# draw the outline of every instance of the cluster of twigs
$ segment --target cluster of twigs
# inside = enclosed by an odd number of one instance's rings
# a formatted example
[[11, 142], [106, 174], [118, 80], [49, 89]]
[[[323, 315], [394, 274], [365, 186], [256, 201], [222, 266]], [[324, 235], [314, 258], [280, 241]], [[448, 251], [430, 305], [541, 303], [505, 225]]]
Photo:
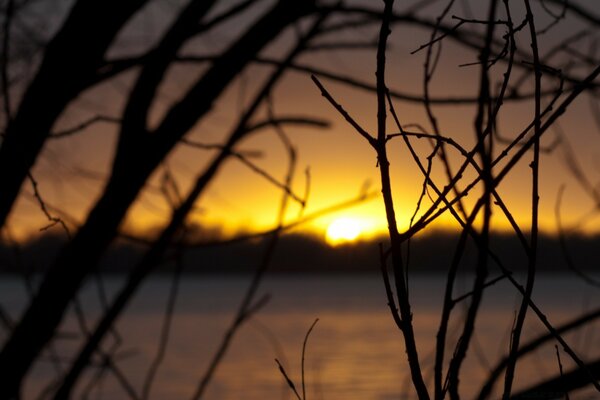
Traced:
[[[433, 132], [406, 132], [397, 116], [385, 81], [386, 49], [393, 13], [393, 0], [385, 0], [377, 53], [377, 134], [372, 135], [361, 127], [314, 75], [313, 80], [325, 98], [374, 150], [381, 177], [381, 184], [389, 231], [390, 249], [382, 252], [381, 263], [385, 289], [393, 319], [402, 333], [415, 392], [419, 399], [460, 398], [460, 372], [476, 327], [476, 320], [486, 288], [501, 279], [507, 279], [523, 297], [513, 325], [508, 355], [484, 385], [478, 397], [488, 397], [501, 370], [505, 375], [502, 399], [532, 395], [542, 398], [549, 398], [585, 386], [592, 386], [600, 392], [598, 361], [586, 364], [561, 335], [565, 331], [575, 327], [572, 323], [558, 329], [553, 326], [531, 298], [536, 276], [540, 191], [539, 186], [541, 142], [542, 137], [575, 99], [592, 86], [600, 71], [598, 65], [584, 78], [575, 82], [567, 95], [561, 97], [565, 76], [559, 71], [543, 65], [537, 38], [561, 20], [568, 5], [564, 3], [562, 13], [548, 26], [541, 31], [537, 30], [530, 2], [525, 0], [526, 18], [517, 26], [513, 21], [511, 3], [503, 1], [504, 19], [497, 19], [499, 1], [491, 1], [487, 20], [469, 20], [458, 17], [459, 23], [441, 35], [437, 35], [441, 22], [454, 2], [449, 2], [432, 30], [431, 40], [416, 50], [427, 49], [424, 79], [424, 104]], [[424, 380], [413, 327], [408, 278], [408, 266], [402, 253], [412, 237], [436, 219], [443, 212], [450, 212], [462, 228], [462, 234], [449, 270], [435, 353], [434, 391], [431, 395]], [[476, 145], [469, 151], [453, 139], [442, 135], [429, 101], [429, 86], [437, 61], [432, 61], [432, 49], [448, 35], [456, 33], [463, 24], [480, 24], [486, 28], [478, 64], [480, 68], [479, 89], [474, 125]], [[520, 345], [524, 322], [530, 308], [549, 331], [547, 338], [554, 339], [579, 368], [566, 377], [563, 373], [559, 355], [560, 374], [551, 385], [546, 383], [515, 395], [512, 389], [517, 361], [532, 344]], [[498, 116], [513, 78], [512, 74], [517, 50], [517, 33], [526, 28], [529, 32], [534, 83], [534, 114], [529, 125], [513, 140], [502, 144], [495, 134]], [[423, 189], [417, 205], [416, 216], [426, 193], [434, 192], [436, 197], [431, 199], [432, 203], [410, 227], [401, 233], [396, 221], [387, 144], [394, 137], [402, 137], [424, 177]], [[498, 185], [527, 155], [531, 155], [531, 215], [529, 239], [515, 220], [497, 191]], [[502, 263], [502, 257], [493, 253], [490, 242], [492, 208], [496, 205], [505, 216], [520, 239], [528, 260], [525, 287], [518, 282], [509, 268]], [[473, 289], [468, 295], [454, 298], [454, 284], [458, 267], [468, 237], [476, 243], [479, 256], [474, 272]], [[470, 301], [459, 339], [456, 343], [446, 371], [444, 359], [448, 342], [447, 333], [452, 311], [456, 304], [466, 299]], [[549, 72], [552, 79], [557, 73], [560, 83], [547, 106], [543, 106], [542, 74]], [[441, 190], [431, 178], [431, 163], [435, 156], [441, 161], [447, 174], [447, 182]], [[410, 140], [415, 137], [429, 139], [433, 149], [425, 164], [417, 155]], [[492, 98], [492, 69], [500, 60], [505, 64], [499, 93]], [[445, 149], [449, 144], [465, 158], [457, 172], [451, 171]], [[471, 211], [467, 211], [462, 199], [477, 185], [481, 186], [480, 195]], [[495, 33], [498, 25], [506, 27], [503, 49], [494, 55]], [[458, 185], [467, 166], [475, 170], [477, 177], [461, 190]], [[387, 106], [399, 132], [388, 134], [386, 124]], [[500, 277], [488, 280], [491, 259], [501, 273]], [[391, 261], [395, 287], [390, 283], [386, 264], [389, 257]], [[505, 157], [510, 157], [502, 169], [495, 168]], [[481, 215], [481, 225], [478, 229], [473, 222]]]
[[[153, 46], [138, 54], [110, 58], [108, 54], [118, 34], [149, 1], [143, 0], [94, 2], [76, 1], [54, 36], [42, 40], [27, 23], [26, 14], [37, 3], [27, 0], [7, 0], [0, 3], [3, 20], [0, 65], [3, 122], [0, 155], [0, 225], [10, 241], [9, 217], [19, 196], [35, 202], [47, 220], [42, 230], [57, 225], [65, 231], [68, 241], [37, 287], [23, 264], [22, 268], [31, 302], [24, 315], [16, 319], [0, 306], [0, 319], [8, 336], [0, 355], [0, 399], [18, 398], [31, 367], [48, 353], [58, 374], [39, 397], [70, 398], [90, 365], [97, 369], [82, 387], [86, 397], [108, 373], [115, 377], [128, 397], [144, 399], [151, 395], [152, 383], [166, 353], [185, 249], [190, 246], [223, 244], [260, 236], [270, 237], [263, 257], [259, 262], [245, 296], [192, 397], [200, 399], [240, 326], [269, 300], [259, 296], [259, 283], [268, 269], [280, 232], [330, 211], [365, 200], [372, 195], [365, 192], [347, 202], [288, 221], [285, 217], [290, 201], [305, 209], [310, 187], [309, 174], [303, 195], [294, 190], [296, 151], [284, 128], [293, 125], [326, 128], [327, 121], [306, 115], [279, 115], [273, 108], [274, 89], [288, 70], [309, 73], [327, 100], [367, 142], [376, 155], [389, 228], [390, 248], [380, 251], [384, 285], [393, 319], [402, 333], [415, 392], [420, 399], [458, 398], [461, 369], [469, 348], [485, 289], [499, 280], [508, 280], [522, 296], [506, 358], [493, 371], [478, 397], [488, 399], [499, 376], [505, 371], [503, 398], [511, 398], [516, 361], [545, 342], [555, 340], [579, 368], [561, 372], [555, 383], [565, 392], [587, 384], [598, 388], [598, 360], [586, 365], [561, 335], [599, 317], [597, 310], [555, 328], [531, 298], [535, 280], [538, 227], [539, 175], [541, 140], [572, 103], [586, 91], [595, 100], [598, 92], [595, 80], [600, 71], [595, 54], [583, 54], [573, 45], [592, 34], [581, 31], [541, 55], [537, 39], [557, 26], [569, 12], [598, 27], [600, 18], [567, 0], [539, 0], [552, 20], [540, 30], [528, 0], [524, 0], [526, 18], [516, 22], [509, 0], [491, 0], [487, 19], [454, 16], [451, 24], [445, 22], [456, 1], [450, 0], [435, 20], [418, 13], [431, 2], [422, 0], [400, 12], [394, 10], [394, 0], [384, 0], [384, 11], [372, 6], [314, 1], [276, 1], [268, 7], [253, 9], [261, 1], [243, 0], [232, 4], [213, 0], [188, 0]], [[222, 241], [193, 243], [188, 234], [188, 220], [212, 181], [230, 159], [240, 163], [283, 193], [276, 225], [270, 230]], [[114, 162], [107, 177], [86, 174], [103, 183], [103, 191], [82, 223], [45, 199], [32, 170], [49, 140], [65, 140], [97, 126], [118, 128]], [[463, 231], [447, 274], [445, 298], [436, 342], [433, 393], [426, 383], [412, 323], [408, 260], [409, 240], [445, 213], [451, 213]], [[134, 388], [120, 368], [122, 338], [114, 324], [145, 279], [164, 260], [175, 260], [174, 274], [158, 348], [141, 390]], [[385, 71], [387, 39], [394, 24], [414, 25], [431, 30], [430, 40], [414, 51], [426, 51], [422, 96], [387, 87]], [[221, 143], [198, 142], [185, 136], [210, 113], [232, 83], [252, 65], [271, 67], [271, 72], [254, 93]], [[479, 69], [478, 95], [433, 97], [429, 86], [437, 70], [442, 44], [450, 39], [479, 54]], [[423, 177], [423, 185], [409, 228], [398, 227], [392, 190], [391, 167], [388, 143], [401, 138]], [[56, 123], [83, 92], [136, 70], [118, 116], [100, 112], [66, 129], [55, 130]], [[120, 229], [125, 216], [142, 193], [153, 189], [149, 179], [157, 171], [163, 171], [159, 192], [169, 207], [170, 218], [154, 239], [134, 237]], [[109, 245], [121, 236], [143, 243], [147, 248], [116, 295], [109, 299], [96, 266]], [[354, 51], [377, 48], [376, 84], [297, 60], [300, 56], [335, 50]], [[524, 287], [490, 246], [491, 214], [494, 208], [505, 216], [523, 245], [529, 263]], [[532, 179], [530, 233], [526, 234], [512, 215], [497, 189], [501, 182], [531, 155]], [[377, 94], [377, 133], [373, 135], [361, 127], [325, 87], [324, 79]], [[242, 143], [259, 131], [274, 132], [288, 156], [289, 166], [282, 180], [253, 161], [254, 153], [240, 149]], [[434, 105], [475, 105], [475, 145], [470, 149], [444, 133], [433, 110]], [[147, 123], [171, 66], [197, 66], [202, 73], [155, 125]], [[219, 52], [196, 54], [182, 51], [191, 42], [251, 11], [259, 17]], [[199, 171], [187, 193], [183, 191], [169, 168], [169, 156], [178, 145], [212, 154], [207, 166]], [[531, 122], [512, 138], [500, 135], [497, 120], [503, 104], [510, 101], [531, 101], [535, 109]], [[67, 336], [57, 328], [71, 308], [76, 313], [81, 347], [73, 359], [65, 360], [55, 351], [54, 340]], [[457, 297], [453, 286], [467, 241], [475, 242], [479, 254], [472, 291]], [[80, 286], [92, 277], [103, 307], [102, 317], [90, 324], [77, 299]], [[432, 130], [413, 124], [402, 124], [393, 104], [399, 102], [423, 104]], [[450, 361], [445, 361], [449, 346], [448, 328], [455, 305], [470, 301], [459, 342], [455, 342]], [[335, 35], [346, 30], [381, 24], [377, 40], [350, 42], [338, 40]], [[522, 329], [529, 309], [546, 327], [549, 334], [522, 345]], [[290, 29], [296, 34], [285, 55], [278, 57], [263, 55], [264, 47]], [[551, 66], [553, 56], [567, 53], [581, 65], [595, 68], [583, 79], [567, 65], [562, 69]], [[569, 163], [577, 180], [598, 203], [599, 196], [575, 161]], [[33, 76], [10, 69], [42, 51]], [[431, 152], [423, 160], [413, 146], [416, 139], [431, 143]], [[441, 185], [433, 180], [432, 171], [435, 162], [441, 162], [447, 180]], [[480, 188], [481, 195], [469, 210], [464, 197]], [[493, 91], [492, 72], [495, 68], [503, 71], [498, 90]], [[528, 34], [531, 52], [518, 45], [518, 34]], [[463, 160], [457, 169], [452, 167], [450, 152], [457, 152]], [[94, 37], [93, 44], [80, 48], [80, 37]], [[29, 43], [29, 52], [19, 53], [14, 43]], [[464, 184], [463, 175], [472, 169], [477, 177]], [[388, 133], [388, 112], [398, 130]], [[533, 90], [521, 89], [533, 74]], [[19, 260], [18, 243], [14, 243], [15, 259]], [[33, 189], [20, 191], [27, 180]], [[493, 267], [499, 270], [494, 278], [488, 278]], [[391, 260], [393, 280], [387, 270]], [[302, 378], [302, 397], [307, 398]]]

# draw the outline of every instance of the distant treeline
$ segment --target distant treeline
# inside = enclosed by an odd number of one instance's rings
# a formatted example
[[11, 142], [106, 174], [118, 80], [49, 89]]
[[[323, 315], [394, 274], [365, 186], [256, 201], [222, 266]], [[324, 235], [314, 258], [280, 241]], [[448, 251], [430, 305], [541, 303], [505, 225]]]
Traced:
[[[385, 250], [387, 245], [385, 238], [331, 247], [316, 237], [298, 234], [286, 234], [281, 237], [272, 259], [270, 270], [276, 272], [300, 272], [323, 273], [350, 272], [379, 272], [380, 242]], [[173, 267], [178, 256], [188, 273], [251, 273], [261, 260], [266, 247], [266, 239], [259, 238], [220, 245], [205, 245], [185, 246], [179, 250], [173, 249], [158, 271], [170, 271]], [[600, 271], [600, 236], [570, 236], [562, 242], [556, 236], [544, 235], [539, 240], [538, 269], [542, 271], [567, 271], [573, 268], [589, 271]], [[46, 234], [18, 247], [0, 243], [0, 273], [16, 274], [41, 272], [51, 264], [64, 242], [60, 235]], [[458, 235], [451, 232], [437, 232], [413, 238], [404, 248], [404, 255], [408, 260], [409, 267], [413, 272], [442, 271], [448, 268], [454, 256]], [[146, 249], [146, 245], [122, 239], [114, 244], [102, 260], [99, 267], [102, 272], [118, 273], [127, 272], [139, 259]], [[492, 239], [491, 250], [508, 269], [515, 271], [524, 270], [527, 256], [515, 235], [495, 234]], [[470, 241], [461, 260], [461, 269], [466, 272], [475, 265], [477, 253], [474, 243]]]

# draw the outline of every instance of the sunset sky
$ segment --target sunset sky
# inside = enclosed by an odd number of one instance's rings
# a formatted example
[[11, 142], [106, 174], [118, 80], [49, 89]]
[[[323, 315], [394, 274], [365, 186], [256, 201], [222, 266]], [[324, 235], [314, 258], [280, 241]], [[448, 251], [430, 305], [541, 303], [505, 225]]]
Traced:
[[[283, 126], [299, 153], [293, 189], [300, 196], [305, 195], [306, 169], [310, 170], [310, 192], [306, 210], [292, 202], [287, 214], [287, 222], [356, 197], [363, 192], [379, 192], [379, 177], [374, 151], [333, 109], [320, 94], [307, 73], [289, 71], [273, 95], [273, 110], [276, 115], [309, 116], [328, 120], [332, 125], [327, 129]], [[598, 101], [583, 95], [572, 105], [554, 130], [545, 133], [542, 145], [547, 146], [563, 136], [563, 144], [550, 153], [543, 154], [541, 162], [540, 227], [548, 233], [556, 230], [555, 208], [560, 188], [565, 187], [561, 209], [562, 220], [566, 227], [575, 226], [586, 232], [599, 232], [600, 220], [594, 212], [594, 201], [569, 172], [565, 139], [589, 182], [597, 187], [600, 177], [600, 131], [594, 120]], [[51, 206], [58, 208], [67, 222], [81, 222], [99, 194], [109, 173], [118, 126], [110, 123], [98, 123], [73, 137], [49, 140], [33, 172], [44, 200]], [[281, 191], [237, 160], [231, 159], [200, 201], [190, 221], [231, 234], [242, 231], [257, 231], [272, 228], [276, 224]], [[428, 40], [429, 31], [408, 25], [394, 27], [388, 52], [388, 86], [399, 92], [422, 96], [424, 51], [409, 54]], [[246, 70], [214, 107], [212, 114], [195, 127], [186, 138], [203, 143], [219, 143], [227, 134], [239, 113], [268, 73], [269, 67], [257, 65]], [[447, 38], [443, 43], [440, 63], [431, 85], [432, 96], [476, 96], [479, 66], [458, 66], [476, 61], [478, 55]], [[95, 114], [118, 117], [126, 94], [135, 74], [133, 70], [85, 93], [67, 110], [56, 127], [56, 131], [74, 126]], [[398, 223], [403, 230], [407, 227], [421, 191], [423, 179], [401, 140], [395, 140], [389, 146]], [[340, 210], [304, 224], [298, 229], [323, 236], [332, 223], [343, 217], [357, 238], [366, 238], [386, 230], [382, 198], [377, 196], [358, 205]], [[301, 57], [297, 62], [374, 84], [375, 50], [318, 51]], [[170, 207], [159, 188], [165, 169], [159, 169], [128, 217], [125, 228], [140, 234], [148, 233], [168, 221]], [[499, 192], [523, 229], [528, 229], [531, 209], [531, 176], [528, 155], [499, 187]], [[272, 129], [259, 131], [236, 149], [261, 153], [251, 161], [281, 181], [285, 179], [288, 153]], [[451, 137], [470, 151], [474, 143], [474, 107], [466, 105], [437, 105], [433, 108], [443, 135]], [[364, 128], [375, 134], [376, 104], [374, 94], [320, 78], [332, 94]], [[183, 194], [215, 152], [190, 148], [181, 144], [169, 158], [167, 164]], [[160, 7], [148, 8], [135, 25], [123, 34], [116, 52], [143, 47], [164, 27], [171, 14]], [[47, 220], [33, 196], [30, 184], [26, 183], [20, 200], [8, 224], [14, 236], [23, 239], [47, 225]], [[202, 66], [185, 64], [172, 69], [151, 117], [158, 119], [166, 109], [198, 75]], [[533, 101], [507, 103], [499, 117], [498, 129], [504, 137], [513, 137], [533, 119]], [[584, 28], [586, 24], [568, 15], [566, 20], [540, 38], [542, 53], [549, 50], [562, 38]], [[397, 100], [395, 106], [403, 125], [418, 124], [431, 131], [423, 105]], [[336, 41], [364, 43], [375, 40], [378, 26], [345, 30], [342, 35], [323, 37], [321, 43]], [[211, 41], [190, 46], [190, 54], [214, 54], [220, 42], [236, 36], [235, 29], [225, 28], [211, 34]], [[294, 35], [289, 32], [283, 39], [273, 43], [264, 56], [278, 56]], [[435, 161], [432, 175], [441, 188], [447, 182], [441, 162]], [[431, 147], [428, 141], [412, 139], [424, 162]], [[505, 230], [510, 228], [500, 211], [494, 210], [494, 229]], [[450, 228], [457, 226], [450, 214], [444, 214], [435, 227]], [[419, 15], [434, 17], [440, 8], [439, 1], [419, 11]], [[572, 46], [584, 52], [589, 49], [593, 35]], [[518, 37], [520, 49], [529, 52], [529, 38], [524, 33]], [[457, 153], [448, 149], [454, 171], [462, 161]], [[584, 77], [592, 68], [585, 66], [570, 71], [577, 76]], [[540, 11], [538, 26], [545, 26], [552, 18]], [[469, 169], [459, 186], [464, 187], [475, 175]], [[474, 17], [485, 18], [485, 10], [473, 6]], [[523, 93], [530, 92], [533, 86], [530, 78], [521, 87]], [[494, 70], [497, 79], [504, 71], [505, 64], [499, 63]], [[458, 5], [451, 14], [464, 16], [467, 11]], [[556, 81], [549, 77], [544, 82], [546, 88], [556, 87]], [[468, 207], [477, 199], [477, 192], [465, 199]], [[398, 131], [389, 118], [389, 133]], [[424, 197], [422, 211], [432, 203]], [[398, 1], [398, 11], [409, 7]], [[514, 77], [520, 76], [523, 70], [515, 68]], [[503, 145], [499, 142], [496, 147], [498, 155]]]

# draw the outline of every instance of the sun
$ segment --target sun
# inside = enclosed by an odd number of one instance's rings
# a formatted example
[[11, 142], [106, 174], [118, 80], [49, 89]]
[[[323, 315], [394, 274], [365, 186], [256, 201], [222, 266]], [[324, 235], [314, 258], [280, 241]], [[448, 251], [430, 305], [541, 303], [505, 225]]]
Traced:
[[331, 245], [335, 245], [352, 242], [356, 241], [363, 232], [364, 228], [363, 224], [359, 219], [348, 217], [342, 217], [336, 219], [332, 222], [329, 225], [326, 232], [326, 241]]

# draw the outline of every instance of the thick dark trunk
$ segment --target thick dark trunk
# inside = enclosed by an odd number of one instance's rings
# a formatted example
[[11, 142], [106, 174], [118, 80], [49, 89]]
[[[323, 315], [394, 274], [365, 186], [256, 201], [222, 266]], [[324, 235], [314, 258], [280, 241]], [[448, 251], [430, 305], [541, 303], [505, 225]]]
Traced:
[[137, 181], [122, 179], [118, 182], [112, 182], [106, 189], [103, 195], [91, 212], [86, 223], [61, 253], [53, 266], [48, 272], [37, 293], [23, 317], [12, 333], [0, 355], [0, 399], [12, 399], [18, 397], [22, 379], [47, 342], [48, 343], [61, 320], [69, 303], [94, 264], [110, 243], [124, 215], [139, 191], [145, 177], [140, 175]]
[[[0, 399], [10, 399], [17, 396], [24, 376], [33, 362], [51, 338], [61, 320], [66, 308], [87, 275], [95, 266], [100, 256], [112, 240], [123, 217], [143, 186], [147, 178], [183, 135], [204, 115], [211, 109], [212, 104], [235, 77], [258, 53], [265, 45], [278, 36], [281, 31], [293, 21], [312, 9], [306, 6], [312, 2], [292, 6], [281, 0], [219, 58], [183, 99], [173, 107], [157, 130], [136, 143], [122, 142], [116, 157], [111, 178], [103, 195], [74, 239], [68, 244], [46, 276], [39, 292], [0, 354]], [[137, 133], [121, 131], [121, 135], [136, 137]]]
[[82, 373], [87, 366], [93, 354], [97, 349], [101, 341], [112, 326], [142, 282], [161, 260], [176, 234], [183, 224], [189, 212], [194, 206], [195, 202], [218, 171], [227, 155], [222, 152], [197, 182], [194, 188], [183, 204], [175, 211], [169, 224], [163, 231], [160, 236], [138, 264], [133, 269], [129, 275], [127, 282], [103, 316], [83, 347], [54, 397], [55, 400], [65, 400], [71, 397], [73, 388]]
[[[69, 103], [94, 82], [98, 68], [102, 65], [104, 54], [122, 27], [147, 0], [133, 0], [117, 4], [116, 0], [103, 2], [89, 1], [78, 1], [60, 30], [47, 46], [43, 61], [37, 74], [26, 91], [14, 118], [8, 126], [0, 151], [0, 227], [3, 226], [19, 193], [22, 184], [35, 162], [53, 125]], [[86, 46], [81, 45], [82, 36], [86, 41]]]

